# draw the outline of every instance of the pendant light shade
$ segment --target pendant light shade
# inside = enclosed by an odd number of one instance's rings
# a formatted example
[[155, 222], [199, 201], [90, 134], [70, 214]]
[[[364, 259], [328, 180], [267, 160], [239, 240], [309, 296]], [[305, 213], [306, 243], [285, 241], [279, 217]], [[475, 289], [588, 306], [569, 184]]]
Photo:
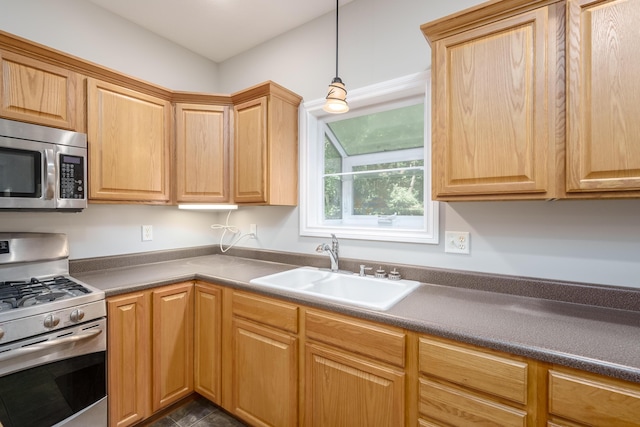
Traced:
[[326, 99], [323, 109], [327, 112], [336, 114], [350, 111], [346, 99], [347, 95], [347, 91], [343, 82], [338, 75], [338, 43], [339, 39], [338, 35], [339, 13], [338, 14], [339, 6], [339, 0], [336, 0], [336, 73], [328, 88]]

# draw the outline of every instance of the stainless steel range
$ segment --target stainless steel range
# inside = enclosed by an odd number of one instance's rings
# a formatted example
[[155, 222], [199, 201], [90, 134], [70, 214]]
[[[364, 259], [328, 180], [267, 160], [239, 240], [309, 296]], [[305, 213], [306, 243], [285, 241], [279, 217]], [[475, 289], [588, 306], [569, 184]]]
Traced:
[[39, 233], [0, 233], [0, 422], [3, 427], [107, 426], [106, 365], [106, 307], [103, 292], [69, 276], [68, 259], [69, 253], [66, 235]]

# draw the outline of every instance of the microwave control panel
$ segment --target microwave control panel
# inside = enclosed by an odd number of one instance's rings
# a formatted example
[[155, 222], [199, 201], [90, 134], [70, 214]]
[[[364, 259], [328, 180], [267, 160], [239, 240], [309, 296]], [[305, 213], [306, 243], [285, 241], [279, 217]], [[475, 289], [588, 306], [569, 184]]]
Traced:
[[60, 199], [85, 199], [85, 186], [84, 159], [83, 157], [64, 154], [60, 154], [59, 165], [60, 163]]

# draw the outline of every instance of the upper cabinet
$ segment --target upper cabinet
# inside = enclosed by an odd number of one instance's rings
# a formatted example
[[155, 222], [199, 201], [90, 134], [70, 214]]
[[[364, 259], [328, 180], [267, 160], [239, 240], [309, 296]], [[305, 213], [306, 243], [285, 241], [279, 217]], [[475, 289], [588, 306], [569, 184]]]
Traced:
[[170, 155], [172, 112], [171, 105], [168, 101], [116, 85], [89, 78], [87, 82], [88, 114], [87, 120], [89, 153], [89, 197], [91, 201], [104, 201], [158, 203], [170, 203]]
[[438, 200], [531, 198], [544, 199], [557, 197], [555, 183], [559, 172], [557, 155], [563, 141], [561, 132], [563, 104], [556, 99], [564, 80], [562, 62], [564, 34], [560, 29], [564, 26], [564, 3], [510, 1], [505, 3], [522, 3], [516, 14], [512, 9], [497, 14], [495, 2], [493, 8], [480, 6], [420, 27], [432, 44], [433, 139], [432, 144], [433, 195]]
[[640, 0], [615, 1], [555, 0], [504, 0], [488, 2], [420, 27], [432, 45], [433, 101], [433, 196], [438, 200], [484, 200], [640, 197], [640, 123], [637, 118], [639, 112], [640, 82], [634, 76], [640, 64], [636, 23], [640, 15]]
[[640, 19], [640, 0], [601, 0], [597, 1], [573, 0], [568, 2], [567, 61], [567, 192], [575, 193], [609, 192], [613, 195], [629, 195], [628, 190], [640, 190], [640, 81], [637, 74], [640, 69], [640, 57], [638, 23]]
[[235, 203], [241, 203], [261, 205], [283, 205], [296, 206], [298, 201], [298, 109], [301, 99], [298, 95], [272, 82], [267, 82], [232, 95], [234, 106], [234, 149], [233, 198]]
[[225, 95], [172, 91], [0, 31], [0, 117], [87, 133], [89, 153], [89, 201], [96, 203], [138, 203], [166, 205], [180, 203], [233, 203], [259, 205], [298, 205], [298, 108], [302, 97], [273, 82], [268, 81], [231, 95]]
[[177, 103], [176, 108], [176, 173], [175, 178], [177, 203], [184, 203], [196, 202], [201, 203], [224, 203], [229, 202], [229, 171], [230, 107]]
[[0, 50], [0, 69], [1, 73], [0, 90], [0, 116], [5, 118], [77, 131], [84, 132], [83, 95], [80, 75], [66, 69], [10, 52]]

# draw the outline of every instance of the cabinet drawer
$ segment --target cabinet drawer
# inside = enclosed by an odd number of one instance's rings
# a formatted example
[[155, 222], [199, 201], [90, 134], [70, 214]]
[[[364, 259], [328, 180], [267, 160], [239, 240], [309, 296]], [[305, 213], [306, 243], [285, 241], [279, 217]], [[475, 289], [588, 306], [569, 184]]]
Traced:
[[488, 352], [483, 352], [423, 337], [419, 341], [419, 368], [422, 373], [440, 378], [522, 404], [527, 404], [527, 379], [528, 367], [527, 363], [498, 356]]
[[306, 332], [309, 338], [326, 343], [398, 366], [405, 367], [405, 333], [398, 329], [392, 329], [368, 322], [307, 309], [305, 318]]
[[562, 372], [549, 370], [549, 413], [594, 426], [640, 426], [640, 386], [636, 387], [611, 379], [607, 379], [585, 374], [580, 376]]
[[240, 292], [234, 292], [232, 305], [233, 315], [248, 319], [280, 329], [294, 333], [298, 333], [298, 306], [264, 297]]
[[509, 427], [525, 427], [527, 420], [527, 412], [481, 398], [441, 384], [420, 378], [419, 395], [419, 412], [423, 415], [451, 425], [473, 425]]

